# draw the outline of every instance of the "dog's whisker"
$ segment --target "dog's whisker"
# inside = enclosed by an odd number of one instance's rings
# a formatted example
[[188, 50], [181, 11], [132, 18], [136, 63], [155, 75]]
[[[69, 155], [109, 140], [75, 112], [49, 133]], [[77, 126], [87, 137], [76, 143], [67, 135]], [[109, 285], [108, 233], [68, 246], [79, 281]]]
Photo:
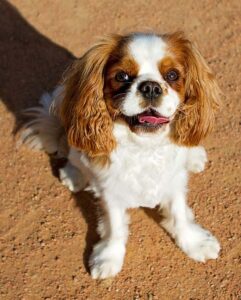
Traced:
[[[124, 96], [128, 93], [118, 93], [120, 94], [115, 94], [117, 95], [113, 96], [113, 100], [114, 99], [118, 98], [123, 95]], [[123, 96], [122, 98], [124, 98]]]

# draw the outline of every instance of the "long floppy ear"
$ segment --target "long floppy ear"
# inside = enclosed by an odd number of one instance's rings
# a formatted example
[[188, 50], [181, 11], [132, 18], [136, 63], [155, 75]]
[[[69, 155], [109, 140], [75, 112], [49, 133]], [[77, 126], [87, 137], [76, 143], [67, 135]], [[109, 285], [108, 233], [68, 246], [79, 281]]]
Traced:
[[220, 91], [214, 76], [204, 59], [195, 46], [180, 35], [176, 37], [180, 47], [184, 61], [186, 75], [185, 84], [185, 98], [174, 120], [174, 123], [172, 129], [172, 136], [177, 143], [187, 146], [193, 146], [198, 145], [203, 138], [212, 130], [215, 119], [215, 111], [219, 108], [220, 100]]
[[89, 157], [106, 156], [115, 148], [115, 140], [112, 133], [113, 123], [108, 111], [103, 97], [104, 77], [104, 69], [110, 54], [116, 46], [120, 37], [116, 35], [102, 40], [91, 48], [85, 55], [76, 61], [68, 71], [64, 81], [65, 95], [60, 110], [60, 116], [66, 130], [69, 144], [85, 152]]

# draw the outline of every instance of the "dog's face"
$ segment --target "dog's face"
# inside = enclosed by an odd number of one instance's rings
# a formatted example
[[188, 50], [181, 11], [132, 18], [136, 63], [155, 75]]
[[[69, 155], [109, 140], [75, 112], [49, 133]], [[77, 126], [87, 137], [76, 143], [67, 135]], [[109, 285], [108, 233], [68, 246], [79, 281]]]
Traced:
[[67, 131], [69, 143], [85, 152], [91, 157], [107, 155], [117, 146], [113, 134], [113, 122], [124, 122], [128, 129], [138, 134], [145, 132], [157, 134], [168, 125], [170, 129], [170, 139], [175, 143], [188, 146], [197, 145], [200, 141], [212, 128], [214, 121], [214, 113], [218, 106], [219, 89], [209, 68], [196, 48], [180, 33], [161, 35], [137, 33], [125, 36], [115, 35], [102, 41], [94, 46], [80, 59], [74, 65], [67, 75], [65, 82], [65, 95], [61, 109], [61, 117]]
[[126, 40], [111, 54], [106, 66], [104, 96], [107, 102], [107, 106], [111, 112], [113, 108], [115, 112], [114, 116], [121, 118], [126, 122], [131, 130], [137, 133], [142, 132], [154, 132], [160, 129], [173, 120], [176, 112], [180, 104], [184, 99], [184, 92], [185, 74], [184, 67], [173, 52], [169, 44], [159, 36], [151, 35], [135, 35]]

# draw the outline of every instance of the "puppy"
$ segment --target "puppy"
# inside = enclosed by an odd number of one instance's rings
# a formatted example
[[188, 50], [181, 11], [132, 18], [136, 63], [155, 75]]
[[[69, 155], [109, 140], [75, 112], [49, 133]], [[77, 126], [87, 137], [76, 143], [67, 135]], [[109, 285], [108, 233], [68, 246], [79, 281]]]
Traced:
[[[22, 137], [32, 148], [43, 149], [48, 153], [68, 157], [68, 163], [60, 171], [61, 182], [73, 192], [77, 192], [87, 187], [100, 199], [104, 213], [100, 220], [97, 228], [101, 239], [94, 247], [89, 263], [92, 277], [101, 279], [113, 276], [120, 272], [123, 264], [128, 234], [128, 217], [126, 212], [128, 208], [145, 207], [153, 208], [159, 206], [162, 210], [164, 218], [162, 225], [186, 254], [194, 260], [204, 262], [208, 259], [217, 259], [220, 248], [217, 239], [195, 222], [193, 214], [186, 201], [188, 172], [203, 172], [207, 158], [205, 149], [198, 144], [210, 131], [214, 124], [214, 115], [219, 105], [219, 89], [213, 75], [196, 47], [180, 33], [169, 34], [139, 33], [133, 33], [126, 35], [115, 35], [102, 39], [77, 60], [67, 72], [63, 81], [51, 95], [45, 94], [40, 101], [41, 107], [28, 109], [28, 113], [34, 117], [25, 127]], [[64, 144], [69, 144], [65, 150]]]

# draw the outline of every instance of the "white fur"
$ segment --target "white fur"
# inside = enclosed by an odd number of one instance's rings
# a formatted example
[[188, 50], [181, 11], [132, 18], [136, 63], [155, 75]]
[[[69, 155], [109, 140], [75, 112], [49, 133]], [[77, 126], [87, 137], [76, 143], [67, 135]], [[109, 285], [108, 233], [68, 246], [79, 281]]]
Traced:
[[194, 173], [198, 173], [203, 171], [208, 160], [206, 152], [204, 148], [199, 146], [195, 148], [199, 151], [194, 151], [190, 150], [189, 153], [187, 163], [187, 169], [192, 172]]
[[[217, 258], [220, 248], [218, 241], [207, 231], [195, 223], [193, 214], [186, 202], [188, 171], [199, 172], [203, 170], [207, 159], [206, 153], [203, 147], [186, 148], [175, 145], [168, 139], [169, 125], [165, 125], [155, 133], [148, 133], [136, 134], [129, 130], [128, 126], [115, 122], [113, 133], [117, 142], [117, 147], [110, 155], [110, 166], [102, 167], [92, 163], [87, 156], [71, 147], [68, 153], [69, 163], [59, 172], [63, 184], [68, 186], [71, 191], [78, 191], [88, 183], [88, 189], [93, 191], [96, 196], [100, 198], [104, 212], [103, 216], [99, 219], [98, 231], [101, 237], [100, 242], [95, 246], [89, 262], [92, 277], [100, 279], [115, 276], [121, 269], [123, 264], [128, 233], [128, 217], [126, 213], [127, 208], [148, 207], [153, 208], [159, 205], [165, 218], [162, 224], [183, 251], [190, 257], [198, 261]], [[130, 44], [129, 49], [140, 67], [139, 77], [132, 87], [124, 102], [122, 109], [126, 115], [139, 114], [142, 110], [139, 105], [139, 99], [136, 92], [138, 82], [147, 79], [157, 80], [161, 85], [165, 83], [157, 68], [157, 62], [166, 55], [165, 44], [159, 37], [147, 36], [136, 36]], [[22, 137], [36, 148], [43, 148], [49, 153], [55, 152], [62, 153], [62, 147], [59, 141], [63, 130], [59, 120], [49, 109], [53, 100], [57, 112], [64, 92], [62, 86], [52, 95], [45, 95], [41, 102], [42, 108], [34, 108], [30, 111], [35, 118], [32, 122], [28, 123]], [[166, 86], [168, 90], [167, 95], [163, 97], [160, 106], [156, 109], [164, 116], [171, 117], [177, 109], [179, 102], [178, 94], [170, 87]]]
[[157, 81], [162, 79], [161, 75], [158, 69], [158, 63], [165, 57], [166, 53], [166, 44], [160, 37], [153, 35], [136, 35], [130, 43], [129, 48], [130, 53], [139, 66], [139, 71], [138, 75], [152, 74], [153, 78], [157, 80]]
[[78, 156], [81, 168], [88, 171], [89, 188], [103, 201], [105, 213], [99, 220], [98, 231], [102, 239], [94, 248], [90, 261], [90, 266], [92, 277], [101, 279], [116, 275], [121, 269], [123, 263], [128, 232], [128, 218], [125, 211], [129, 208], [142, 206], [152, 208], [158, 205], [163, 211], [165, 219], [162, 223], [163, 227], [167, 230], [176, 241], [180, 248], [190, 257], [198, 261], [204, 262], [208, 259], [217, 258], [220, 247], [218, 241], [207, 231], [195, 223], [191, 210], [186, 203], [186, 190], [188, 175], [187, 170], [196, 172], [203, 169], [206, 161], [206, 153], [203, 147], [186, 148], [174, 145], [167, 139], [168, 128], [154, 137], [150, 134], [139, 136], [129, 131], [126, 126], [116, 123], [114, 133], [118, 143], [118, 147], [111, 155], [111, 164], [109, 168], [102, 169], [96, 166], [91, 165], [90, 161], [82, 154], [72, 149], [72, 154], [69, 158], [72, 163]]
[[162, 88], [162, 89], [166, 91], [162, 97], [162, 100], [160, 106], [155, 108], [162, 116], [169, 117], [173, 116], [177, 108], [180, 103], [180, 100], [177, 92], [168, 85], [160, 73], [158, 67], [159, 62], [167, 55], [166, 43], [160, 37], [151, 35], [141, 36], [138, 35], [133, 37], [133, 39], [128, 47], [131, 55], [138, 64], [139, 68], [137, 79], [133, 83], [122, 104], [121, 109], [124, 115], [131, 116], [136, 115], [142, 113], [145, 109], [140, 106], [140, 102], [144, 100], [142, 98], [138, 90], [138, 85], [142, 82], [149, 80], [158, 82]]
[[24, 125], [24, 129], [21, 134], [20, 141], [28, 145], [30, 148], [38, 150], [43, 150], [50, 154], [54, 154], [59, 157], [63, 157], [67, 155], [68, 149], [66, 146], [66, 139], [63, 128], [60, 123], [58, 116], [51, 112], [51, 108], [54, 102], [55, 103], [61, 102], [63, 90], [63, 86], [58, 86], [53, 92], [52, 94], [46, 93], [43, 94], [39, 102], [40, 106], [27, 109], [24, 112], [24, 114], [32, 119]]
[[87, 183], [87, 179], [86, 178], [82, 173], [82, 171], [78, 168], [74, 167], [69, 160], [66, 165], [62, 168], [59, 171], [59, 176], [62, 183], [64, 185], [68, 187], [70, 191], [76, 193], [82, 190], [83, 190]]

